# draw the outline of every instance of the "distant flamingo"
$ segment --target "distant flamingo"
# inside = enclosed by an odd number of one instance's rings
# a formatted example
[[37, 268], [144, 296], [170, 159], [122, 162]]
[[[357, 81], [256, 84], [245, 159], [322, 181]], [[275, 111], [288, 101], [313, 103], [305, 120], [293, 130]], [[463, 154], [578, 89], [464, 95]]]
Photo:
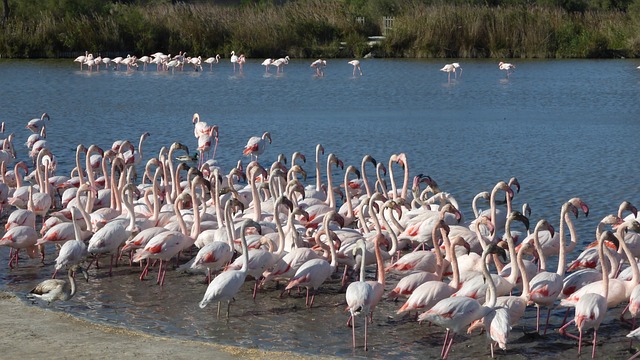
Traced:
[[206, 63], [210, 65], [210, 69], [212, 72], [213, 68], [213, 64], [215, 63], [215, 64], [219, 63], [220, 55], [218, 54], [214, 57], [210, 57], [204, 60], [204, 63]]
[[229, 270], [223, 272], [212, 280], [208, 287], [202, 300], [199, 304], [200, 308], [204, 308], [212, 301], [218, 301], [218, 305], [217, 318], [220, 314], [220, 305], [222, 301], [227, 301], [227, 320], [229, 317], [229, 312], [231, 301], [238, 291], [246, 279], [249, 261], [248, 256], [249, 251], [247, 246], [246, 235], [246, 228], [253, 227], [261, 233], [261, 225], [254, 221], [249, 219], [243, 222], [241, 226], [241, 232], [242, 254], [244, 261], [241, 270]]
[[88, 51], [86, 51], [84, 55], [79, 56], [74, 59], [74, 62], [79, 62], [80, 64], [80, 70], [82, 71], [83, 64], [84, 64], [86, 59], [88, 55]]
[[320, 77], [324, 76], [324, 70], [323, 72], [324, 66], [325, 68], [327, 64], [326, 60], [318, 59], [317, 59], [309, 66], [313, 68], [314, 68], [316, 72], [316, 76]]
[[289, 56], [285, 56], [284, 58], [280, 58], [276, 60], [273, 61], [272, 65], [277, 67], [277, 73], [285, 72], [284, 71], [284, 65], [286, 65], [288, 64], [290, 59]]
[[259, 156], [264, 152], [266, 144], [265, 140], [269, 139], [268, 140], [270, 145], [272, 142], [271, 136], [269, 132], [264, 132], [261, 138], [255, 136], [250, 138], [244, 148], [243, 153], [245, 156], [249, 156], [253, 159], [254, 155], [257, 162]]
[[455, 67], [452, 65], [454, 64], [447, 64], [442, 68], [439, 70], [445, 72], [448, 74], [448, 82], [450, 82], [450, 75], [452, 72], [455, 73]]
[[354, 67], [353, 70], [353, 75], [355, 78], [356, 74], [356, 67], [362, 77], [363, 74], [360, 65], [360, 61], [358, 60], [352, 60], [348, 62], [348, 63]]
[[508, 79], [510, 75], [516, 67], [513, 64], [509, 63], [499, 62], [499, 64], [498, 65], [500, 70], [505, 70], [506, 72], [506, 76]]
[[236, 64], [238, 61], [238, 57], [239, 56], [235, 55], [235, 51], [232, 51], [231, 54], [230, 62], [232, 63], [234, 68], [234, 73], [236, 70]]
[[239, 71], [242, 72], [243, 72], [243, 67], [246, 62], [246, 58], [244, 54], [242, 54], [238, 57], [237, 62], [239, 66]]
[[269, 73], [269, 67], [274, 64], [274, 60], [270, 58], [266, 58], [261, 64], [263, 66], [265, 66], [265, 72], [268, 73]]

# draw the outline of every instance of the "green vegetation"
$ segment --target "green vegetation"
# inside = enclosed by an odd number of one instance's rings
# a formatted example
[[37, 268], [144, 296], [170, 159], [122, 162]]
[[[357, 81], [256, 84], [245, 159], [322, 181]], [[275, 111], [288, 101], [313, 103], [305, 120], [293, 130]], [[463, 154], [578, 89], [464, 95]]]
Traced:
[[[225, 56], [233, 50], [253, 58], [290, 56], [295, 57], [360, 57], [372, 51], [379, 57], [506, 57], [541, 58], [640, 57], [640, 0], [451, 0], [353, 0], [225, 1], [190, 1], [180, 2], [164, 0], [113, 1], [91, 0], [3, 0], [3, 13], [0, 37], [0, 57], [71, 57], [87, 50], [95, 54], [115, 53], [144, 55], [159, 51], [175, 54], [182, 50], [192, 55], [212, 56], [218, 53]], [[386, 39], [378, 44], [368, 45], [368, 37], [384, 33]], [[393, 16], [392, 30], [384, 31], [382, 16]]]

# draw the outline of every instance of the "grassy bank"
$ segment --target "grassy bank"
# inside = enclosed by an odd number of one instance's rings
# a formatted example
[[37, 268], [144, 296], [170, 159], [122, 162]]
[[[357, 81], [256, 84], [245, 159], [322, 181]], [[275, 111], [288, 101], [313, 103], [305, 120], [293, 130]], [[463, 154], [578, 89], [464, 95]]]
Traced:
[[[224, 56], [234, 50], [253, 58], [290, 56], [298, 58], [327, 57], [360, 57], [371, 51], [378, 57], [526, 57], [531, 58], [638, 57], [640, 53], [640, 16], [631, 11], [600, 11], [568, 12], [560, 8], [535, 6], [492, 7], [476, 5], [429, 5], [419, 1], [398, 1], [389, 10], [371, 9], [353, 2], [340, 0], [302, 0], [286, 2], [282, 5], [219, 6], [208, 3], [176, 4], [156, 3], [141, 5], [110, 3], [71, 12], [63, 12], [45, 7], [35, 11], [15, 14], [7, 19], [0, 37], [0, 56], [5, 57], [49, 57], [72, 56], [87, 50], [95, 54], [109, 52], [142, 55], [159, 51], [175, 54], [182, 50], [192, 55], [210, 56], [218, 53]], [[393, 29], [387, 32], [386, 40], [372, 49], [367, 43], [367, 37], [382, 34], [382, 16], [384, 11], [394, 16]], [[357, 16], [364, 16], [364, 22], [355, 22]]]

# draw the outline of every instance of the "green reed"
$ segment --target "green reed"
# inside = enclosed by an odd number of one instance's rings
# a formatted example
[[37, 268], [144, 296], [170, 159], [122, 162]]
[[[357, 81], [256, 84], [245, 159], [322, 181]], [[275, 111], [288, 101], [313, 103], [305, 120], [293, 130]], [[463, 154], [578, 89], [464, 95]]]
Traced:
[[[174, 5], [160, 2], [149, 5], [107, 4], [98, 10], [82, 15], [44, 10], [31, 12], [10, 18], [0, 35], [0, 57], [68, 57], [89, 51], [93, 53], [111, 53], [144, 55], [159, 51], [175, 54], [186, 50], [188, 55], [208, 57], [217, 54], [228, 57], [231, 51], [251, 57], [360, 57], [372, 51], [379, 57], [545, 58], [588, 57], [637, 57], [640, 53], [640, 18], [637, 13], [610, 11], [571, 13], [559, 8], [528, 6], [491, 7], [474, 5], [428, 4], [417, 0], [398, 1], [393, 9], [394, 23], [384, 42], [371, 48], [367, 43], [367, 37], [383, 33], [380, 9], [371, 10], [365, 5], [355, 7], [353, 0], [301, 0], [288, 2], [280, 6], [262, 4], [230, 7], [201, 3]], [[362, 25], [354, 20], [363, 15], [366, 21]]]

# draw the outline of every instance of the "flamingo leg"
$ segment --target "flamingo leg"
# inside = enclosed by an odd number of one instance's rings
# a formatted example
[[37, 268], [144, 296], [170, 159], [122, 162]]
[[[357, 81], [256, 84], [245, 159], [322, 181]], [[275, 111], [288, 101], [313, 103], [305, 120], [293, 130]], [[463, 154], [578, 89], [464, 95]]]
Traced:
[[546, 335], [547, 330], [549, 322], [550, 315], [551, 309], [550, 307], [549, 307], [546, 320], [545, 326], [544, 330], [543, 335]]
[[449, 343], [443, 357], [443, 359], [447, 359], [449, 353], [454, 340], [455, 334], [456, 333], [451, 333]]
[[147, 258], [146, 264], [144, 268], [141, 273], [140, 277], [140, 281], [143, 281], [146, 276], [147, 276], [149, 268], [150, 263], [148, 259]]
[[[356, 346], [355, 333], [355, 326], [352, 326], [352, 343], [354, 350]], [[353, 323], [355, 322], [354, 315], [355, 314], [351, 313], [349, 320], [352, 324]]]
[[594, 329], [593, 343], [592, 348], [592, 359], [595, 358], [596, 351], [597, 333], [597, 329]]
[[160, 284], [162, 271], [163, 269], [163, 262], [161, 259], [160, 262], [158, 273], [157, 280], [157, 284]]
[[367, 343], [367, 338], [368, 326], [369, 318], [368, 320], [366, 315], [365, 313], [364, 320], [365, 324], [364, 325], [364, 351], [366, 351], [368, 350]]
[[218, 301], [217, 314], [217, 318], [219, 318], [221, 305], [221, 301]]
[[564, 325], [559, 329], [559, 333], [565, 336], [578, 340], [579, 338], [576, 336], [567, 332], [566, 329], [569, 325], [575, 322], [575, 320], [572, 320], [570, 321]]
[[444, 358], [445, 351], [447, 346], [447, 343], [449, 339], [450, 331], [451, 330], [447, 329], [445, 335], [445, 337], [443, 345], [441, 352], [441, 357]]
[[581, 353], [582, 337], [582, 331], [583, 330], [579, 329], [578, 346], [578, 355], [582, 354]]

